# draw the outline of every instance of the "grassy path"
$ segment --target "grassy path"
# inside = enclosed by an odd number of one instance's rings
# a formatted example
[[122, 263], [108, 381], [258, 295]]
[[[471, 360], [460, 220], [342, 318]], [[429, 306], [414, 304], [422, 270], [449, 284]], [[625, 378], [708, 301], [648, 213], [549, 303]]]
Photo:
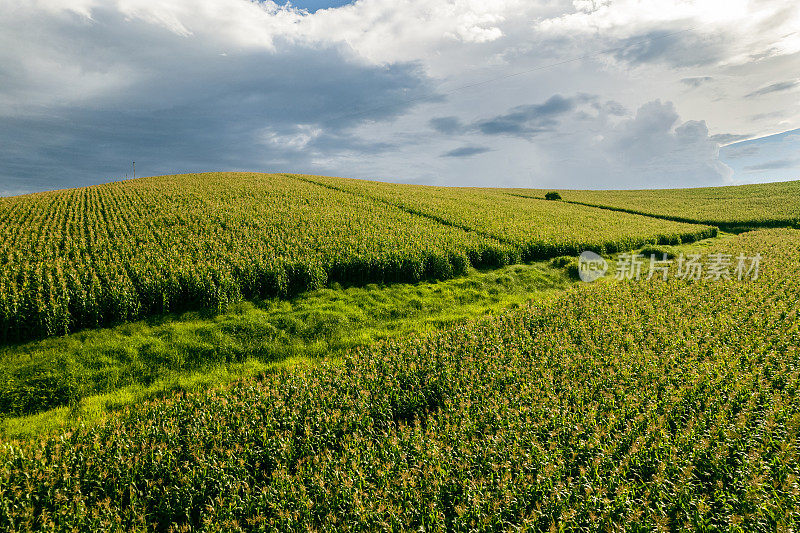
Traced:
[[[568, 274], [569, 260], [513, 265], [494, 270], [470, 270], [466, 276], [443, 281], [342, 288], [336, 285], [303, 294], [290, 300], [242, 301], [219, 313], [190, 312], [162, 316], [126, 324], [0, 348], [0, 439], [23, 438], [66, 429], [82, 423], [93, 423], [126, 406], [179, 391], [201, 390], [288, 367], [306, 367], [321, 359], [335, 359], [354, 348], [372, 345], [380, 340], [446, 329], [454, 325], [533, 301], [555, 298], [576, 281]], [[717, 237], [667, 249], [672, 252], [711, 247], [733, 236], [722, 232]]]
[[303, 294], [291, 300], [244, 301], [232, 305], [223, 313], [192, 312], [165, 316], [65, 336], [0, 348], [0, 408], [5, 419], [0, 422], [0, 433], [6, 438], [25, 437], [99, 419], [121, 407], [179, 390], [199, 390], [288, 366], [311, 364], [320, 358], [333, 359], [348, 350], [384, 339], [446, 328], [452, 324], [517, 306], [531, 300], [551, 297], [572, 283], [564, 271], [544, 262], [485, 271], [472, 270], [465, 276], [444, 281], [343, 288], [335, 286]]

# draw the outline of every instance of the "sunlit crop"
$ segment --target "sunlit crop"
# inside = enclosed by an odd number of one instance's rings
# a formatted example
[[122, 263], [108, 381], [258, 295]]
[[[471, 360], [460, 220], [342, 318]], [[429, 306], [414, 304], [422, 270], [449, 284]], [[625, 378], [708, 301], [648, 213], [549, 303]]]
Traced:
[[[574, 190], [560, 191], [564, 200], [594, 206], [599, 206], [677, 220], [716, 225], [728, 229], [795, 226], [800, 228], [800, 181], [720, 187], [650, 190], [608, 190], [604, 191]], [[547, 190], [518, 189], [509, 191], [519, 195], [542, 198]]]
[[520, 197], [505, 189], [482, 189], [416, 186], [300, 175], [299, 178], [360, 194], [455, 227], [461, 228], [511, 244], [519, 249], [523, 260], [550, 258], [562, 255], [576, 255], [587, 249], [610, 253], [633, 248], [648, 243], [673, 244], [692, 241], [717, 234], [715, 228], [676, 223], [665, 225], [663, 220], [571, 204], [543, 200], [544, 194], [537, 198]]
[[394, 340], [352, 353], [342, 364], [326, 362], [310, 370], [283, 372], [220, 390], [150, 402], [100, 427], [78, 429], [66, 437], [6, 446], [0, 454], [0, 528], [73, 530], [318, 530], [322, 529], [479, 531], [496, 530], [707, 530], [758, 531], [795, 530], [800, 520], [800, 369], [797, 364], [800, 231], [772, 230], [745, 234], [720, 245], [725, 251], [764, 255], [763, 272], [757, 281], [632, 281], [578, 285], [556, 299], [471, 323], [446, 332]]
[[[456, 193], [445, 209], [482, 224], [463, 225], [423, 216], [367, 196], [336, 190], [291, 177], [261, 174], [204, 174], [148, 178], [97, 186], [0, 199], [0, 341], [13, 341], [58, 334], [173, 311], [197, 308], [218, 309], [239, 298], [286, 296], [334, 282], [356, 284], [448, 278], [465, 272], [469, 266], [498, 266], [539, 254], [559, 255], [579, 242], [565, 225], [558, 205], [536, 206], [525, 200], [512, 205], [499, 196]], [[627, 247], [633, 242], [707, 234], [711, 229], [569, 206], [585, 215], [583, 242], [598, 247]], [[431, 192], [417, 189], [405, 194], [425, 203]]]

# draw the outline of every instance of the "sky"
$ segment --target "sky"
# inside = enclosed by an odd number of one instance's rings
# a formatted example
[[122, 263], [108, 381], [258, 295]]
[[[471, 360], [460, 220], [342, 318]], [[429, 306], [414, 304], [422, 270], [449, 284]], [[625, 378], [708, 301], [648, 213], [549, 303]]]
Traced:
[[93, 184], [132, 177], [132, 161], [138, 176], [211, 171], [295, 172], [438, 185], [557, 188], [652, 188], [708, 186], [800, 179], [800, 3], [766, 0], [381, 0], [280, 2], [237, 0], [0, 0], [0, 196]]

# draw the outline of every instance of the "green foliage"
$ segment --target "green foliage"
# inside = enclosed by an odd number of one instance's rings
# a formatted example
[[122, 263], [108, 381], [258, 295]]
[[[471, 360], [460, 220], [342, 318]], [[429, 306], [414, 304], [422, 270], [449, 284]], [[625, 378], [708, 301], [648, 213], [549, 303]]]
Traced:
[[332, 283], [355, 284], [441, 279], [465, 273], [472, 257], [477, 267], [485, 254], [508, 255], [513, 248], [494, 239], [439, 224], [381, 203], [282, 176], [255, 174], [205, 174], [150, 178], [90, 187], [0, 199], [0, 342], [31, 339], [191, 308], [220, 310], [241, 298], [288, 297]]
[[199, 394], [177, 395], [131, 408], [118, 419], [60, 437], [8, 445], [0, 453], [0, 528], [7, 530], [204, 530], [209, 531], [382, 530], [435, 531], [562, 530], [658, 530], [759, 531], [796, 530], [800, 521], [800, 390], [797, 257], [800, 235], [794, 230], [756, 232], [726, 241], [721, 251], [764, 255], [762, 275], [757, 281], [684, 282], [658, 280], [577, 285], [558, 298], [434, 334], [397, 339], [352, 352], [341, 362], [326, 361], [307, 371], [286, 371]]
[[570, 256], [561, 256], [551, 260], [550, 265], [556, 268], [561, 268], [565, 270], [569, 278], [573, 280], [578, 280], [580, 276], [579, 273], [579, 269], [578, 258]]
[[576, 261], [575, 257], [571, 256], [561, 256], [551, 259], [550, 264], [554, 267], [559, 268], [563, 268]]
[[549, 192], [544, 195], [545, 200], [560, 200], [562, 199], [561, 195], [557, 192]]
[[676, 251], [673, 247], [666, 245], [646, 245], [638, 252], [646, 258], [650, 258], [651, 256], [655, 255], [656, 260], [663, 260], [663, 258], [672, 259], [677, 257]]
[[[566, 201], [683, 221], [715, 225], [727, 230], [739, 230], [762, 227], [800, 227], [800, 181], [733, 186], [680, 189], [587, 191], [570, 190], [561, 192]], [[513, 193], [540, 199], [544, 191], [527, 189], [517, 189]]]
[[515, 196], [505, 189], [482, 189], [404, 185], [349, 179], [293, 175], [297, 178], [379, 201], [445, 224], [496, 239], [514, 247], [518, 255], [508, 262], [548, 259], [563, 255], [578, 255], [585, 250], [592, 250], [602, 253], [614, 253], [633, 249], [648, 243], [669, 244], [692, 241], [717, 235], [717, 228], [668, 221], [559, 202], [549, 202], [542, 199], [542, 193], [535, 198]]
[[333, 283], [350, 285], [444, 279], [463, 274], [470, 267], [495, 267], [535, 259], [578, 253], [585, 247], [615, 251], [686, 236], [709, 236], [713, 228], [686, 225], [568, 205], [544, 205], [492, 191], [428, 188], [386, 184], [345, 187], [350, 181], [318, 178], [323, 187], [304, 178], [280, 175], [224, 173], [154, 177], [83, 188], [0, 199], [0, 342], [21, 341], [190, 309], [220, 310], [242, 298], [289, 297]]
[[[133, 387], [146, 388], [151, 395], [195, 372], [213, 373], [218, 368], [234, 368], [248, 361], [257, 361], [263, 365], [294, 358], [311, 359], [337, 357], [352, 347], [367, 345], [380, 339], [443, 327], [454, 322], [523, 303], [550, 290], [563, 288], [569, 284], [563, 275], [542, 265], [516, 265], [489, 272], [470, 271], [468, 276], [442, 282], [320, 289], [286, 301], [239, 302], [220, 314], [191, 312], [48, 339], [0, 348], [0, 415], [19, 416], [77, 403], [91, 396], [112, 393], [104, 402], [118, 408], [114, 392], [124, 395]], [[21, 421], [9, 420], [8, 425], [18, 434], [29, 429], [19, 426]]]

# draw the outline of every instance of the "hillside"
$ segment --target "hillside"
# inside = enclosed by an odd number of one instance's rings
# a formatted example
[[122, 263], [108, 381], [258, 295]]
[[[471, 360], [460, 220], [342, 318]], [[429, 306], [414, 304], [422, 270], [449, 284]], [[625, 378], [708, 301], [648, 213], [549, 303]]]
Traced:
[[439, 332], [381, 343], [349, 354], [343, 362], [327, 361], [309, 370], [282, 371], [224, 389], [172, 397], [140, 405], [99, 427], [82, 427], [65, 436], [7, 446], [0, 453], [0, 527], [11, 530], [47, 524], [58, 530], [328, 530], [489, 531], [516, 529], [534, 530], [659, 529], [756, 531], [793, 530], [800, 521], [800, 453], [800, 374], [797, 366], [799, 285], [796, 270], [800, 231], [764, 229], [719, 242], [711, 249], [723, 253], [764, 254], [763, 274], [756, 280], [687, 281], [674, 279], [581, 285], [567, 290], [561, 297]]
[[578, 253], [584, 249], [611, 252], [630, 249], [643, 244], [686, 242], [714, 234], [717, 229], [585, 207], [464, 189], [447, 190], [387, 184], [356, 188], [352, 180], [241, 173], [163, 176], [0, 199], [0, 341], [16, 341], [55, 335], [186, 309], [219, 309], [242, 298], [287, 297], [332, 283], [357, 284], [445, 279], [465, 272], [468, 267], [488, 267]]
[[[563, 200], [593, 206], [603, 207], [688, 222], [714, 225], [722, 228], [735, 230], [744, 228], [800, 226], [800, 181], [735, 186], [680, 189], [581, 191], [575, 190], [560, 190]], [[527, 189], [514, 189], [508, 191], [522, 196], [541, 198], [546, 191]]]
[[709, 229], [689, 226], [662, 226], [660, 220], [641, 216], [630, 217], [614, 216], [607, 211], [560, 202], [545, 201], [542, 197], [522, 197], [511, 195], [504, 189], [482, 189], [405, 185], [352, 179], [330, 178], [318, 176], [296, 176], [299, 178], [337, 190], [345, 191], [459, 228], [510, 243], [520, 250], [522, 261], [552, 257], [564, 254], [575, 255], [589, 248], [606, 254], [631, 249], [648, 242], [671, 244], [691, 241], [713, 234]]
[[[797, 265], [800, 231], [790, 228], [743, 231], [746, 225], [791, 224], [797, 197], [793, 184], [699, 191], [563, 191], [564, 201], [544, 201], [536, 191], [411, 186], [304, 175], [230, 173], [164, 176], [1, 199], [0, 306], [4, 336], [0, 362], [0, 530], [212, 531], [379, 530], [447, 531], [653, 529], [760, 531], [793, 530], [800, 524], [800, 395]], [[584, 248], [601, 252], [609, 263], [622, 251], [642, 252], [643, 270], [667, 253], [668, 278], [613, 276], [587, 284], [576, 280], [577, 256]], [[726, 275], [678, 278], [686, 257], [727, 265]], [[665, 220], [671, 209], [692, 210], [692, 198], [706, 198], [692, 213], [716, 220], [715, 226]], [[758, 276], [735, 275], [734, 262], [759, 257]], [[648, 216], [619, 211], [646, 202], [659, 213]], [[570, 203], [604, 196], [614, 205], [601, 208]]]

